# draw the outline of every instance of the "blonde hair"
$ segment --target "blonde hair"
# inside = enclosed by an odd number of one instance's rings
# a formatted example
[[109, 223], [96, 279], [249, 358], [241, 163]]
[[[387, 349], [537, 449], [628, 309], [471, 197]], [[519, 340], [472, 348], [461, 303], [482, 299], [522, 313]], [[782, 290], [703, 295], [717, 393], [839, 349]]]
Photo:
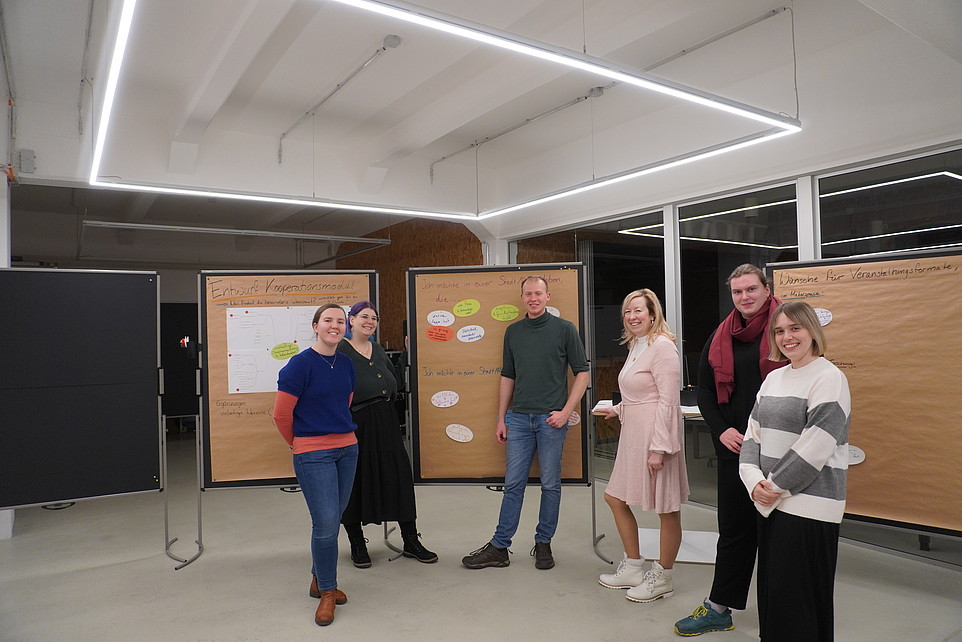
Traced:
[[791, 321], [798, 324], [808, 331], [812, 338], [812, 354], [816, 356], [822, 356], [827, 349], [827, 338], [814, 310], [807, 302], [795, 300], [780, 304], [771, 314], [768, 326], [767, 335], [770, 351], [769, 360], [778, 362], [787, 360], [775, 343], [774, 337], [776, 320], [782, 313]]
[[542, 276], [538, 275], [527, 275], [520, 283], [520, 288], [522, 293], [524, 292], [524, 288], [527, 281], [532, 280], [540, 280], [544, 284], [545, 288], [545, 292], [549, 292], [549, 287], [546, 278]]
[[632, 333], [625, 319], [625, 313], [631, 301], [636, 298], [640, 297], [645, 299], [647, 309], [652, 322], [649, 332], [645, 335], [649, 346], [657, 336], [664, 336], [674, 342], [676, 338], [665, 320], [661, 304], [654, 292], [646, 288], [630, 292], [623, 301], [621, 308], [623, 331], [619, 343], [632, 345], [637, 337]]

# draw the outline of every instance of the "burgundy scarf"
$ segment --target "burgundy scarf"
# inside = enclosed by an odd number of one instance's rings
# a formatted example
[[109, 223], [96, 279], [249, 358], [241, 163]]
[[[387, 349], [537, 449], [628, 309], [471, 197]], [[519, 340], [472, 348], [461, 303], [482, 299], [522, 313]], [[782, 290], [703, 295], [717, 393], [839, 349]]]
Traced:
[[734, 372], [733, 338], [748, 344], [761, 336], [759, 347], [759, 366], [763, 382], [769, 373], [786, 363], [768, 360], [770, 350], [766, 332], [770, 316], [782, 301], [770, 295], [768, 306], [759, 311], [743, 327], [741, 313], [736, 308], [723, 320], [716, 331], [709, 348], [709, 362], [713, 369], [714, 373], [718, 403], [728, 403], [735, 384]]

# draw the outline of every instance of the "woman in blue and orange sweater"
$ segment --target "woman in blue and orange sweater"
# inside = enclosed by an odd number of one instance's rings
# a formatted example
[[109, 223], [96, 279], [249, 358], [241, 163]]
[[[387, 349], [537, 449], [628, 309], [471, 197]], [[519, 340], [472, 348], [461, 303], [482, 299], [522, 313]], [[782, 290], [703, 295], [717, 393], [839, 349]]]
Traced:
[[315, 614], [315, 623], [324, 627], [333, 621], [335, 605], [347, 603], [347, 597], [337, 586], [338, 535], [340, 518], [350, 498], [358, 455], [358, 447], [350, 408], [355, 382], [355, 369], [351, 360], [337, 353], [336, 348], [344, 334], [347, 322], [346, 313], [338, 304], [325, 304], [315, 312], [312, 325], [317, 339], [310, 348], [294, 356], [280, 371], [273, 416], [276, 427], [292, 450], [294, 470], [312, 518], [312, 579], [310, 595], [321, 599]]

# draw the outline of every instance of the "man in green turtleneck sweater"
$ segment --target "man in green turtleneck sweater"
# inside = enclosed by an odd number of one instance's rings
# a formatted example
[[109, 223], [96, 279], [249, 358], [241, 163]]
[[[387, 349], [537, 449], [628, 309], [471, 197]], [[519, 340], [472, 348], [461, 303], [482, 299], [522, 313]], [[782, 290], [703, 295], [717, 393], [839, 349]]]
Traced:
[[[561, 458], [569, 419], [582, 398], [590, 379], [589, 367], [582, 342], [574, 325], [547, 312], [546, 307], [550, 297], [546, 280], [539, 276], [528, 276], [521, 283], [521, 296], [526, 312], [525, 317], [509, 326], [505, 334], [496, 434], [500, 443], [507, 444], [505, 482], [499, 521], [495, 534], [490, 542], [462, 559], [467, 568], [504, 567], [509, 565], [508, 548], [518, 527], [528, 475], [536, 451], [538, 455], [541, 486], [541, 501], [538, 525], [531, 554], [535, 559], [536, 568], [546, 570], [554, 566], [550, 542], [557, 528], [561, 495]], [[570, 366], [575, 378], [569, 392], [567, 384], [567, 370]], [[506, 425], [506, 416], [510, 406], [512, 413]]]

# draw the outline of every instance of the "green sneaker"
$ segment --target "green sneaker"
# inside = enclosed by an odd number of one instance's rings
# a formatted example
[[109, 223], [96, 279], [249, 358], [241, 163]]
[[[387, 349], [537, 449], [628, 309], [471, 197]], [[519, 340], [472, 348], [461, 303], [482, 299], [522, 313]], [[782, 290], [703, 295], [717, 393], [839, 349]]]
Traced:
[[696, 608], [691, 615], [675, 623], [674, 630], [678, 635], [689, 637], [699, 635], [713, 631], [729, 631], [734, 629], [731, 613], [730, 609], [721, 614], [712, 609], [707, 600], [703, 605]]

